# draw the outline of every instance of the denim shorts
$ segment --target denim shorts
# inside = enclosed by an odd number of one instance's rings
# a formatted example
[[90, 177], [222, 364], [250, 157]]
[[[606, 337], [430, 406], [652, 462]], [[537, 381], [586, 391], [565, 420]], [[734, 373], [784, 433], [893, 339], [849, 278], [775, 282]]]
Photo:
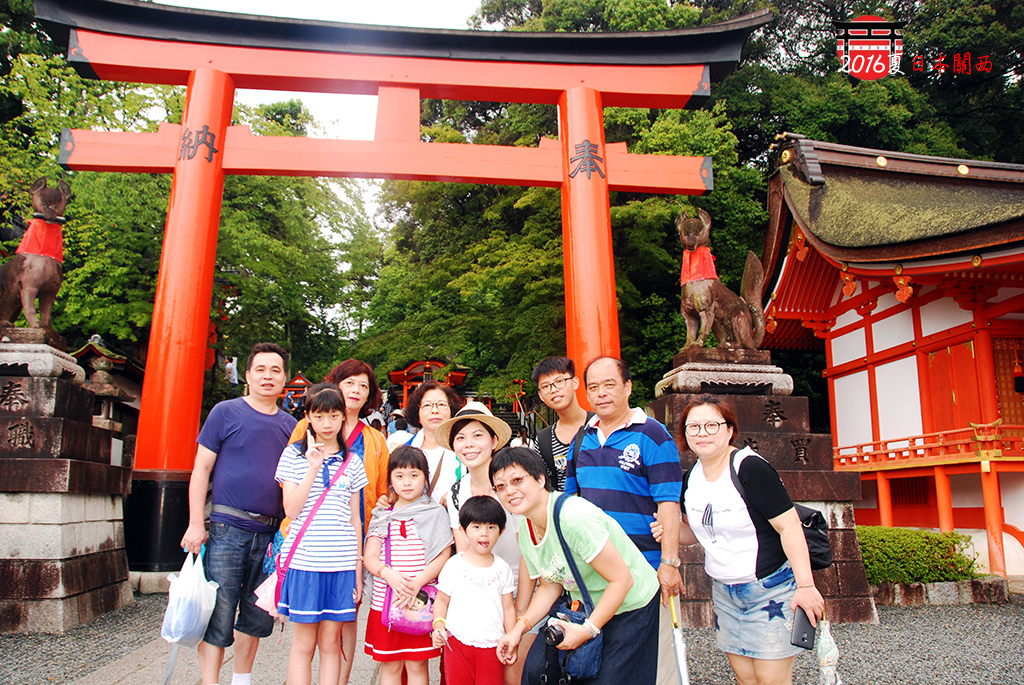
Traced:
[[271, 635], [275, 622], [267, 612], [255, 606], [255, 590], [267, 576], [262, 567], [267, 548], [275, 532], [257, 533], [244, 530], [223, 522], [211, 522], [204, 561], [204, 566], [208, 580], [216, 581], [219, 585], [215, 607], [203, 641], [215, 646], [225, 648], [233, 644], [233, 631], [261, 638]]
[[793, 613], [790, 606], [796, 589], [796, 584], [790, 564], [786, 562], [777, 571], [762, 579], [751, 582], [728, 585], [714, 579], [712, 593], [714, 606], [717, 647], [725, 652], [757, 659], [769, 659], [774, 660], [790, 658], [806, 650], [792, 645], [790, 639], [793, 623]]

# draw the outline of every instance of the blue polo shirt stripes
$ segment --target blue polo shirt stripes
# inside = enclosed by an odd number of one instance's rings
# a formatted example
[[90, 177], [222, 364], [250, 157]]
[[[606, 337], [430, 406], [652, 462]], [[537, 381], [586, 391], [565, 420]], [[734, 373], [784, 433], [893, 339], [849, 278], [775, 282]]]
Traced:
[[678, 502], [681, 496], [683, 475], [676, 443], [663, 425], [636, 408], [627, 425], [616, 430], [602, 443], [596, 416], [588, 423], [576, 464], [567, 464], [565, 487], [566, 494], [579, 494], [599, 507], [616, 520], [652, 566], [656, 568], [660, 565], [661, 547], [654, 539], [650, 529], [659, 502], [666, 501]]

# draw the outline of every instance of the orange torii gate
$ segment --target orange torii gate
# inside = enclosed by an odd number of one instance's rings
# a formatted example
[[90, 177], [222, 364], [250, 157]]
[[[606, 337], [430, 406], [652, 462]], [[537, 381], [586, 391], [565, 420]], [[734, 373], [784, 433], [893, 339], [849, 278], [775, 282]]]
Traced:
[[[155, 133], [64, 130], [60, 163], [73, 170], [174, 173], [155, 303], [137, 443], [136, 479], [168, 480], [169, 472], [188, 473], [194, 459], [224, 174], [362, 177], [561, 187], [562, 196], [568, 354], [582, 364], [599, 355], [620, 353], [608, 194], [610, 190], [700, 195], [712, 190], [711, 158], [628, 154], [625, 144], [604, 143], [603, 106], [682, 108], [704, 102], [711, 85], [735, 66], [747, 36], [772, 16], [766, 11], [702, 28], [642, 33], [590, 34], [451, 31], [364, 26], [200, 11], [124, 0], [35, 0], [36, 15], [53, 39], [68, 46], [68, 60], [83, 75], [115, 81], [188, 86], [182, 123], [163, 123]], [[363, 141], [253, 136], [247, 127], [230, 125], [235, 88], [378, 95], [375, 140]], [[536, 148], [422, 142], [420, 132], [421, 98], [556, 104], [559, 112], [559, 141], [545, 140]]]

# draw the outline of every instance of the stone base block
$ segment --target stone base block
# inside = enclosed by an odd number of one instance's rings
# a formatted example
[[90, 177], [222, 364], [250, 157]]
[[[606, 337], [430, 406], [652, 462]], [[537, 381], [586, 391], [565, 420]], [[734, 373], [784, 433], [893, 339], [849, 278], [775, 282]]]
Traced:
[[55, 378], [43, 378], [8, 376], [2, 376], [0, 381], [0, 417], [60, 417], [88, 424], [92, 422], [95, 395], [81, 386]]
[[126, 495], [130, 490], [132, 468], [68, 459], [2, 458], [0, 462], [3, 470], [3, 480], [0, 484], [0, 492], [96, 493]]
[[673, 358], [673, 364], [677, 367], [689, 363], [732, 364], [771, 365], [771, 355], [769, 350], [752, 350], [733, 348], [723, 348], [683, 347]]
[[0, 492], [0, 522], [7, 524], [27, 523], [36, 524], [50, 524], [73, 523], [88, 521], [109, 521], [122, 519], [123, 498], [119, 495], [71, 493], [8, 493]]
[[85, 521], [62, 524], [0, 524], [0, 558], [11, 559], [64, 559], [125, 548], [123, 524], [121, 520], [104, 521]]
[[[729, 395], [727, 399], [735, 411], [741, 436], [769, 433], [796, 434], [810, 433], [809, 414], [809, 399], [804, 396], [779, 396]], [[647, 405], [647, 411], [658, 420], [667, 426], [670, 432], [676, 439], [682, 450], [686, 449], [685, 442], [679, 434], [678, 427], [682, 411], [695, 394], [668, 394]]]
[[127, 559], [123, 548], [61, 560], [15, 559], [0, 560], [0, 600], [27, 600], [56, 599], [73, 596], [128, 579]]
[[169, 586], [168, 573], [162, 572], [140, 572], [138, 591], [142, 594], [167, 594], [169, 591]]
[[25, 328], [17, 327], [11, 324], [2, 324], [0, 328], [0, 342], [9, 343], [47, 345], [63, 352], [66, 352], [66, 343], [62, 336], [52, 329], [36, 328]]
[[0, 633], [62, 633], [78, 627], [105, 614], [131, 604], [134, 600], [129, 582], [126, 578], [121, 581], [73, 596], [56, 599], [26, 600], [0, 600]]
[[792, 499], [799, 502], [812, 501], [839, 501], [852, 502], [861, 499], [861, 483], [860, 474], [856, 472], [847, 472], [792, 470], [776, 468]]
[[4, 457], [26, 459], [73, 459], [103, 464], [111, 464], [111, 436], [109, 431], [93, 425], [91, 416], [84, 422], [61, 418], [0, 416], [0, 438], [5, 446]]

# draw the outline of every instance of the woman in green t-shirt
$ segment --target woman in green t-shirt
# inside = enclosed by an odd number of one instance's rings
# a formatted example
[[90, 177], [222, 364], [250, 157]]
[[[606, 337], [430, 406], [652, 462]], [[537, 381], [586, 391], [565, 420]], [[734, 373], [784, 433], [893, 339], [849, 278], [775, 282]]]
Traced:
[[[570, 496], [560, 513], [561, 530], [582, 578], [595, 604], [593, 612], [583, 625], [550, 618], [548, 625], [559, 625], [565, 634], [557, 650], [572, 650], [603, 632], [602, 665], [596, 678], [582, 682], [594, 685], [626, 682], [635, 685], [652, 685], [656, 682], [658, 646], [658, 602], [660, 586], [654, 570], [618, 524], [596, 506], [580, 497]], [[519, 543], [530, 577], [540, 581], [527, 610], [498, 644], [498, 656], [504, 663], [514, 663], [520, 638], [535, 624], [544, 620], [564, 590], [576, 601], [582, 598], [561, 548], [552, 518], [556, 497], [567, 497], [553, 492], [546, 480], [544, 463], [540, 456], [530, 448], [515, 447], [499, 450], [490, 464], [490, 479], [498, 496], [508, 511], [524, 517], [519, 528]], [[540, 638], [532, 644], [524, 669], [523, 682], [534, 685], [547, 673], [547, 682], [558, 682], [560, 674], [556, 650]]]

